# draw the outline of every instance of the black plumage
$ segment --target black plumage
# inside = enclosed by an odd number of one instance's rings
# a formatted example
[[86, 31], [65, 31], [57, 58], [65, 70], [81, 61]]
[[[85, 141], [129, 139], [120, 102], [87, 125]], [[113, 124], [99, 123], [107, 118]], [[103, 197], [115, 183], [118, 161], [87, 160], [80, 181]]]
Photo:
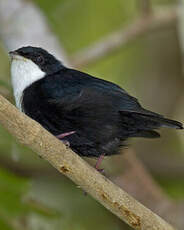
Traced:
[[31, 60], [38, 65], [41, 70], [46, 73], [44, 77], [34, 82], [24, 89], [22, 97], [22, 109], [26, 114], [37, 121], [55, 136], [65, 132], [76, 131], [63, 139], [70, 142], [70, 147], [78, 154], [82, 156], [97, 157], [102, 154], [109, 155], [118, 153], [120, 148], [124, 143], [127, 138], [134, 137], [138, 137], [155, 138], [160, 136], [156, 130], [161, 127], [168, 127], [182, 129], [182, 124], [176, 121], [167, 119], [160, 115], [144, 109], [134, 97], [130, 96], [127, 92], [117, 85], [101, 79], [93, 77], [85, 73], [72, 69], [67, 68], [53, 56], [46, 51], [40, 48], [30, 47], [24, 47], [16, 50], [16, 54], [20, 55]]

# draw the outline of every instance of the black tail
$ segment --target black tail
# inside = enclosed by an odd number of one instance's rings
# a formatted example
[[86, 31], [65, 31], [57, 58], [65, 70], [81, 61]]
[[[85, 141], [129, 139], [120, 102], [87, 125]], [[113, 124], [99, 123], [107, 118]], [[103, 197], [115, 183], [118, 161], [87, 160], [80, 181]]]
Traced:
[[141, 131], [137, 131], [136, 133], [130, 135], [130, 137], [136, 137], [151, 138], [159, 138], [160, 136], [160, 134], [154, 130], [139, 130]]
[[128, 129], [127, 130], [129, 137], [138, 137], [155, 138], [160, 137], [159, 133], [154, 130], [163, 127], [174, 128], [179, 129], [183, 129], [183, 124], [177, 121], [165, 118], [161, 115], [152, 112], [147, 110], [141, 109], [143, 110], [138, 112], [132, 111], [121, 111], [122, 117], [122, 123], [124, 127], [124, 129]]
[[160, 125], [160, 127], [166, 127], [170, 128], [183, 129], [183, 124], [177, 121], [169, 119], [162, 117], [164, 118], [157, 117], [159, 118], [153, 117], [150, 116], [150, 120], [152, 120], [158, 122]]

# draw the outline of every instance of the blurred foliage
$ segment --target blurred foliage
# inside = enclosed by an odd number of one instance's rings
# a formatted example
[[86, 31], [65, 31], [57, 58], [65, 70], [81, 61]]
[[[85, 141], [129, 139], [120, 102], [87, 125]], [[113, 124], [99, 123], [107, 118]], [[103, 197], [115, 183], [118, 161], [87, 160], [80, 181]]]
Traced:
[[179, 179], [181, 178], [175, 179], [177, 178], [173, 179], [167, 179], [163, 178], [159, 179], [159, 177], [157, 180], [160, 184], [165, 192], [169, 194], [172, 198], [179, 200], [183, 199], [184, 197], [184, 182], [183, 178]]
[[11, 229], [31, 229], [36, 230], [45, 229], [90, 229], [117, 229], [122, 229], [122, 225], [121, 221], [110, 213], [98, 203], [89, 196], [84, 194], [85, 193], [65, 178], [61, 181], [61, 177], [57, 178], [43, 177], [30, 180], [10, 173], [3, 169], [0, 169], [0, 225], [2, 230]]
[[44, 0], [40, 1], [36, 0], [35, 2], [39, 4], [41, 8], [45, 11], [51, 23], [54, 30], [58, 35], [62, 43], [68, 52], [70, 54], [92, 43], [109, 33], [121, 27], [132, 19], [135, 15], [136, 8], [135, 7], [135, 0], [125, 1], [120, 0], [108, 1], [109, 2], [95, 0], [91, 1], [79, 0], [67, 0], [55, 1], [55, 5], [51, 2], [47, 5]]
[[[0, 168], [0, 225], [2, 230], [18, 229], [41, 230], [60, 229], [64, 230], [103, 229], [109, 230], [128, 229], [116, 218], [90, 197], [65, 178], [56, 176], [50, 177], [43, 176], [44, 172], [52, 169], [49, 165], [26, 148], [16, 143], [14, 139], [0, 126], [0, 152], [1, 150], [0, 162], [6, 169]], [[117, 83], [121, 85], [129, 92], [133, 95], [139, 98], [144, 105], [153, 110], [177, 119], [177, 101], [182, 89], [182, 79], [180, 53], [177, 35], [176, 26], [174, 23], [166, 28], [160, 28], [138, 38], [124, 47], [120, 47], [119, 50], [97, 62], [82, 69], [94, 75]], [[33, 0], [45, 14], [52, 29], [56, 34], [69, 55], [73, 54], [88, 46], [93, 44], [112, 32], [126, 26], [136, 19], [139, 14], [136, 0], [125, 1], [121, 0], [108, 1], [104, 0], [99, 1], [95, 0], [57, 0], [53, 1], [45, 0]], [[179, 157], [183, 160], [181, 141], [175, 131], [164, 130], [163, 133], [163, 138], [159, 140], [144, 140], [132, 141], [139, 155], [143, 159], [147, 159], [153, 166], [155, 157], [164, 156], [166, 161], [168, 155]], [[12, 93], [10, 87], [9, 68], [8, 57], [1, 45], [0, 47], [0, 92], [12, 100]], [[160, 176], [158, 180], [165, 191], [174, 198], [179, 199], [184, 199], [184, 183], [180, 179], [172, 181]], [[152, 3], [153, 7], [174, 5], [178, 1], [168, 0], [154, 0]], [[30, 178], [23, 175], [26, 170], [32, 170], [33, 174], [37, 172], [34, 177]], [[18, 174], [9, 173], [10, 169], [19, 172]], [[121, 164], [113, 167], [121, 168]]]
[[31, 180], [18, 176], [16, 176], [0, 168], [0, 223], [1, 229], [31, 229], [36, 230], [45, 229], [43, 230], [50, 229], [54, 230], [57, 229], [99, 229], [122, 229], [122, 225], [121, 221], [106, 210], [105, 208], [95, 201], [89, 196], [84, 194], [84, 192], [65, 178], [61, 181], [61, 177], [57, 178], [43, 177], [34, 179], [30, 181]]

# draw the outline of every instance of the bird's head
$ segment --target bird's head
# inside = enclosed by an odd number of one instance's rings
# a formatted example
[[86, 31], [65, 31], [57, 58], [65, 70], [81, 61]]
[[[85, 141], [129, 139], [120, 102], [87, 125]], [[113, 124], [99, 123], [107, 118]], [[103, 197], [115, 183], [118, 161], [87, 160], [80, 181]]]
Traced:
[[[63, 66], [60, 61], [59, 61], [52, 55], [42, 48], [36, 47], [26, 46], [28, 47], [23, 47], [18, 49], [14, 51], [9, 52], [10, 58], [11, 56], [11, 74], [12, 82], [15, 98], [19, 98], [16, 101], [20, 101], [20, 97], [21, 97], [24, 90], [33, 83], [43, 78], [47, 75], [51, 75], [57, 72], [61, 69], [63, 68]], [[16, 103], [19, 104], [18, 102]]]
[[30, 70], [34, 71], [38, 68], [39, 69], [46, 74], [51, 74], [56, 72], [62, 68], [62, 66], [61, 62], [56, 59], [53, 55], [49, 53], [45, 50], [39, 47], [36, 47], [28, 46], [26, 47], [22, 47], [14, 51], [10, 51], [9, 54], [11, 58], [12, 62], [12, 64], [18, 65], [21, 68], [26, 68], [26, 69], [30, 68]]

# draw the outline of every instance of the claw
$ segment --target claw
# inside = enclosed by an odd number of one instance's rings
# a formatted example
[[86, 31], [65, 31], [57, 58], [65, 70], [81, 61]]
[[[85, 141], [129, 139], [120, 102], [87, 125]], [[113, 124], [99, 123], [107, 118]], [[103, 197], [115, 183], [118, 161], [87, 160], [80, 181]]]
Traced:
[[61, 140], [66, 147], [69, 148], [70, 146], [70, 142], [66, 140]]
[[58, 139], [62, 141], [64, 145], [68, 148], [70, 147], [70, 142], [66, 140], [61, 140], [65, 137], [73, 134], [77, 131], [72, 131], [64, 133], [63, 133], [56, 136]]

